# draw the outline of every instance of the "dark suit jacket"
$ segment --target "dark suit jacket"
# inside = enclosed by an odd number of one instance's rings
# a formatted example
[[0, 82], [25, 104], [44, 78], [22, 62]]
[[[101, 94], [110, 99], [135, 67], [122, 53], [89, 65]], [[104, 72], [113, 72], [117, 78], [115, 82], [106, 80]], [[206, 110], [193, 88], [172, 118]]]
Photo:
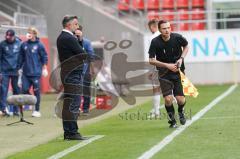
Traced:
[[78, 42], [77, 38], [73, 35], [64, 31], [63, 30], [57, 39], [57, 46], [59, 58], [59, 60], [61, 63], [61, 68], [65, 70], [71, 71], [74, 69], [82, 70], [83, 68], [83, 60], [86, 59], [87, 54], [86, 53], [85, 54], [83, 49]]
[[63, 30], [57, 39], [57, 47], [58, 51], [59, 59], [61, 63], [61, 79], [64, 87], [64, 91], [73, 93], [76, 91], [74, 90], [79, 90], [79, 88], [77, 88], [73, 85], [78, 83], [70, 83], [65, 81], [67, 80], [79, 82], [80, 82], [80, 78], [79, 77], [82, 73], [84, 61], [85, 60], [87, 55], [79, 44], [77, 38], [73, 35], [64, 31]]
[[64, 31], [63, 30], [57, 39], [57, 46], [59, 57], [60, 62], [62, 63], [66, 60], [76, 55], [78, 55], [85, 52], [84, 51], [83, 49], [79, 44], [77, 38], [76, 38], [72, 35], [71, 34]]

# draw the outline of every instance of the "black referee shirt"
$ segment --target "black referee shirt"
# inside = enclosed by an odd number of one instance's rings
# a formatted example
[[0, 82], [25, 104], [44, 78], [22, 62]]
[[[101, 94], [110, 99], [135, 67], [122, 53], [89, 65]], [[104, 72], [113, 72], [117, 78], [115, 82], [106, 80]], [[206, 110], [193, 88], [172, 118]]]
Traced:
[[[149, 58], [156, 58], [158, 61], [166, 63], [176, 63], [179, 58], [180, 60], [180, 58], [182, 54], [182, 47], [184, 47], [188, 45], [188, 41], [181, 35], [176, 33], [172, 33], [170, 34], [170, 38], [168, 41], [164, 41], [160, 35], [153, 39], [151, 42], [149, 50]], [[181, 70], [184, 71], [184, 64], [182, 64]], [[157, 67], [157, 69], [161, 69], [159, 68]]]

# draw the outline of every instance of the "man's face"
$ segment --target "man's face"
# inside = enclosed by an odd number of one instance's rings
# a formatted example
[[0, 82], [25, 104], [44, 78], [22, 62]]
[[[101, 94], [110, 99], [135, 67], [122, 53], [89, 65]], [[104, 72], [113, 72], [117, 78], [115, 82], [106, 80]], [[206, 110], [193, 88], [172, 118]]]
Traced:
[[169, 22], [161, 24], [160, 28], [159, 32], [160, 31], [163, 37], [169, 37], [171, 32], [171, 27]]
[[15, 36], [9, 35], [7, 34], [5, 37], [6, 41], [10, 43], [11, 43], [15, 40]]
[[153, 25], [150, 25], [149, 29], [153, 35], [156, 31], [158, 31], [158, 30], [157, 26]]
[[69, 24], [69, 28], [71, 32], [76, 33], [74, 32], [78, 29], [76, 28], [79, 28], [78, 20], [77, 19], [73, 19]]
[[36, 36], [32, 31], [28, 31], [26, 35], [26, 37], [29, 41], [30, 40], [34, 41], [36, 37]]

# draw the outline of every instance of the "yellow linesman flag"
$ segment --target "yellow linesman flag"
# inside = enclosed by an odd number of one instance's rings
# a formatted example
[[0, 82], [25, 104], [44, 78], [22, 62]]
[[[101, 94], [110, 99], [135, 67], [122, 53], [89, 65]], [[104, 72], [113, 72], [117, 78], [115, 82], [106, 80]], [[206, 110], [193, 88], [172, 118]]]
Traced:
[[183, 89], [184, 95], [189, 96], [191, 96], [195, 98], [199, 95], [197, 94], [199, 94], [197, 89], [196, 88], [186, 76], [180, 71], [181, 78]]

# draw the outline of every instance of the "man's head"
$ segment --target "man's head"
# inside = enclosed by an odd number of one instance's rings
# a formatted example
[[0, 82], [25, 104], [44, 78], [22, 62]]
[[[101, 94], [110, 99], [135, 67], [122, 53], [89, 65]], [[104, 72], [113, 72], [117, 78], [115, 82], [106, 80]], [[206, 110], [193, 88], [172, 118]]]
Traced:
[[158, 20], [157, 19], [153, 19], [149, 21], [148, 24], [149, 29], [153, 34], [158, 31]]
[[29, 27], [27, 31], [26, 37], [28, 40], [35, 41], [36, 39], [39, 35], [39, 34], [38, 30], [34, 27]]
[[5, 38], [7, 42], [12, 43], [15, 39], [15, 31], [11, 29], [7, 30], [6, 33]]
[[78, 17], [76, 16], [71, 15], [68, 15], [64, 16], [64, 17], [62, 21], [62, 24], [63, 28], [70, 31], [74, 33], [77, 28], [79, 28], [78, 21]]
[[160, 20], [158, 23], [158, 28], [161, 34], [164, 38], [166, 38], [170, 37], [171, 31], [171, 27], [169, 22], [165, 20]]

